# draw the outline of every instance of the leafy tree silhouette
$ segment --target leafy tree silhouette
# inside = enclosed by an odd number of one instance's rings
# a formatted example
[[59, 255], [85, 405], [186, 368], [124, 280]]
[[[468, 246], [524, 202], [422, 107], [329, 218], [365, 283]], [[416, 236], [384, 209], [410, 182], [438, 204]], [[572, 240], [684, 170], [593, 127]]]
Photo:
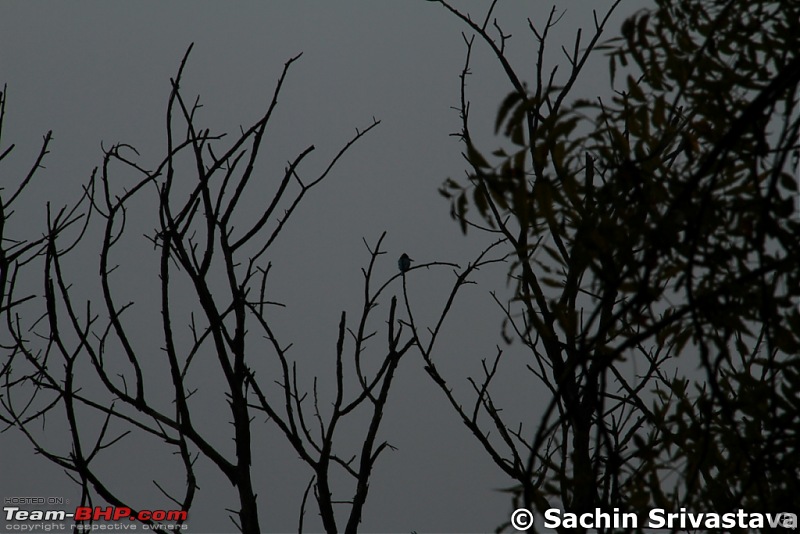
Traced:
[[[451, 203], [451, 214], [464, 230], [498, 236], [510, 261], [508, 277], [516, 289], [511, 300], [498, 302], [505, 314], [503, 336], [527, 350], [532, 389], [546, 387], [552, 398], [534, 429], [505, 419], [489, 393], [504, 351], [499, 350], [474, 387], [477, 395], [473, 412], [464, 409], [423, 348], [431, 376], [499, 468], [514, 481], [514, 505], [535, 509], [560, 508], [577, 514], [601, 509], [645, 512], [653, 507], [782, 512], [798, 509], [800, 406], [797, 401], [800, 339], [800, 226], [796, 217], [798, 128], [797, 88], [800, 77], [800, 38], [791, 21], [800, 20], [800, 4], [692, 0], [678, 3], [663, 1], [626, 19], [620, 38], [599, 41], [616, 1], [604, 17], [595, 16], [595, 31], [587, 43], [579, 30], [572, 50], [563, 49], [568, 69], [561, 78], [545, 64], [545, 45], [558, 20], [555, 7], [544, 24], [528, 23], [539, 48], [523, 68], [512, 64], [506, 51], [510, 37], [493, 17], [495, 1], [484, 17], [473, 17], [444, 2], [437, 2], [468, 26], [466, 63], [461, 76], [461, 138], [468, 167], [466, 180], [447, 179], [440, 191]], [[497, 111], [495, 147], [479, 146], [471, 123], [467, 79], [476, 39], [492, 51], [512, 89]], [[607, 55], [614, 98], [589, 101], [571, 96], [591, 55], [603, 51]], [[703, 380], [676, 374], [699, 366], [705, 371]], [[488, 425], [478, 423], [479, 411], [488, 416]], [[532, 62], [531, 84], [523, 81]]]

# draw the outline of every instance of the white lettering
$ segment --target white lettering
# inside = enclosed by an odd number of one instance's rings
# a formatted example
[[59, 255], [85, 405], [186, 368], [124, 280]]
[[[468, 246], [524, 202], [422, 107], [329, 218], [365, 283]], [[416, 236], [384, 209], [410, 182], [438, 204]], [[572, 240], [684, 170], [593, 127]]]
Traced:
[[612, 513], [604, 512], [599, 508], [595, 508], [594, 512], [581, 514], [580, 515], [569, 512], [562, 512], [557, 509], [549, 509], [544, 513], [545, 518], [544, 527], [549, 529], [553, 529], [561, 527], [566, 528], [574, 528], [581, 527], [587, 529], [596, 529], [601, 528], [605, 529], [614, 528], [638, 528], [638, 516], [634, 513], [621, 513], [619, 508], [614, 508]]
[[732, 513], [725, 513], [722, 517], [722, 528], [730, 529], [736, 527], [736, 515]]
[[651, 528], [662, 528], [665, 526], [666, 522], [663, 516], [665, 512], [664, 509], [658, 508], [654, 508], [656, 509], [651, 509], [648, 516], [649, 518], [648, 526]]
[[559, 527], [561, 523], [560, 518], [560, 511], [557, 509], [548, 509], [543, 516], [545, 516], [544, 527], [553, 529]]
[[750, 514], [751, 518], [750, 522], [747, 526], [751, 529], [760, 529], [764, 527], [764, 524], [762, 514]]

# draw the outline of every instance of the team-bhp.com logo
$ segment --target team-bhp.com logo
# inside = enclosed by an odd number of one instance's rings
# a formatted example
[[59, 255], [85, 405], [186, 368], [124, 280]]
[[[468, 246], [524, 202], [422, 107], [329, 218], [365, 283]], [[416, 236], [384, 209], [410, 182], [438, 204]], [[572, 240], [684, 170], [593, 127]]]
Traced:
[[[682, 507], [679, 512], [668, 512], [663, 509], [651, 509], [642, 525], [646, 528], [678, 530], [697, 529], [711, 530], [716, 529], [728, 530], [734, 528], [745, 529], [782, 528], [797, 529], [797, 515], [792, 513], [770, 513], [746, 512], [740, 509], [735, 512], [722, 513], [710, 512], [693, 513]], [[543, 526], [548, 529], [565, 528], [602, 529], [639, 529], [640, 521], [638, 514], [630, 512], [620, 512], [619, 508], [614, 508], [612, 512], [607, 512], [597, 508], [592, 512], [577, 514], [563, 511], [554, 508], [544, 511]], [[511, 526], [519, 531], [526, 531], [534, 526], [534, 515], [529, 509], [521, 508], [513, 512], [510, 519]]]
[[15, 521], [19, 522], [34, 521], [64, 521], [68, 520], [81, 521], [120, 521], [124, 520], [149, 522], [147, 521], [159, 522], [163, 521], [180, 522], [187, 521], [187, 511], [175, 510], [141, 510], [135, 511], [127, 507], [77, 507], [74, 512], [67, 512], [63, 510], [23, 510], [18, 507], [4, 507], [5, 518], [6, 522]]

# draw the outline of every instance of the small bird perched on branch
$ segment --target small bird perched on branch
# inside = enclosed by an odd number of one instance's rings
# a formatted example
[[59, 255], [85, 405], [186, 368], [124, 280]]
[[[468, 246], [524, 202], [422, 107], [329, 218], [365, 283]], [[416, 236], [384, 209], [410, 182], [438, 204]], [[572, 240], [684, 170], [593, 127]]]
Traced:
[[413, 260], [405, 253], [403, 253], [398, 260], [398, 267], [401, 272], [404, 273], [410, 269], [410, 264]]

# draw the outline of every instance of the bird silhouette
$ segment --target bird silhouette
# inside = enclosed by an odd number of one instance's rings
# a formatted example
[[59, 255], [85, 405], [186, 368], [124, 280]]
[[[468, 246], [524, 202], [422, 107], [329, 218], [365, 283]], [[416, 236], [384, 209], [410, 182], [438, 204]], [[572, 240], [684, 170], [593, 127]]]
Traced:
[[405, 253], [403, 253], [398, 260], [398, 267], [401, 272], [404, 273], [410, 269], [410, 264], [413, 260]]

